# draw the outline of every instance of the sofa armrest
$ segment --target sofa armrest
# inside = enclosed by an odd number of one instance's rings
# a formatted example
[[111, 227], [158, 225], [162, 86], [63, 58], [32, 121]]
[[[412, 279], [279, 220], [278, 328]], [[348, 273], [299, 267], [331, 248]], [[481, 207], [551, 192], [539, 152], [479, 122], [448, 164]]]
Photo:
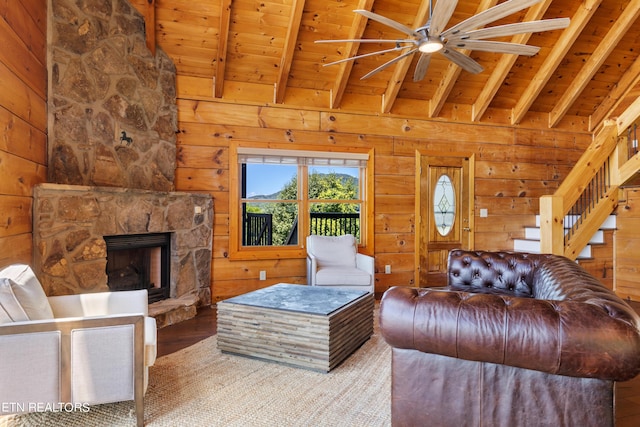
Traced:
[[74, 295], [53, 296], [47, 298], [50, 304], [55, 318], [107, 316], [117, 314], [137, 314], [148, 315], [148, 295], [147, 290], [135, 290], [129, 291], [89, 293]]
[[316, 283], [317, 264], [317, 260], [315, 256], [309, 253], [308, 252], [306, 261], [307, 269], [307, 284], [311, 286], [315, 285]]
[[633, 323], [612, 315], [604, 308], [590, 303], [567, 301], [554, 301], [486, 294], [478, 294], [456, 291], [396, 287], [387, 291], [381, 300], [380, 319], [381, 333], [390, 346], [475, 361], [495, 363], [562, 375], [623, 381], [635, 377], [640, 371], [640, 333]]
[[[141, 403], [144, 390], [144, 341], [145, 327], [144, 316], [138, 314], [85, 318], [70, 318], [49, 320], [17, 322], [0, 325], [0, 346], [3, 363], [3, 380], [0, 384], [0, 397], [5, 401], [25, 403], [32, 402], [47, 402], [54, 397], [56, 402], [110, 403], [116, 401], [133, 399]], [[49, 391], [43, 396], [41, 392], [45, 378], [50, 378]], [[37, 362], [44, 350], [47, 361], [43, 368]], [[46, 376], [38, 372], [43, 369], [47, 370]], [[113, 357], [106, 357], [107, 352], [113, 352]], [[26, 404], [19, 407], [29, 408]]]
[[357, 253], [356, 256], [356, 267], [361, 270], [368, 272], [373, 278], [375, 271], [375, 265], [374, 258], [368, 255]]

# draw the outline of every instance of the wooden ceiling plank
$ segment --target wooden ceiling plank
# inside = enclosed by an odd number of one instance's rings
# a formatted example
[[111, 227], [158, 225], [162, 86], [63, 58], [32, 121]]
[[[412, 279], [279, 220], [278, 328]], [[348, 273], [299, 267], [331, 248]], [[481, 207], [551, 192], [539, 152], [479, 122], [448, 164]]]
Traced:
[[624, 100], [628, 93], [640, 83], [640, 55], [624, 74], [616, 85], [612, 89], [590, 118], [589, 131], [594, 131], [604, 123], [605, 119], [611, 118], [612, 113], [620, 104]]
[[571, 19], [571, 24], [563, 32], [556, 44], [554, 49], [550, 52], [546, 59], [521, 96], [513, 110], [511, 124], [519, 124], [531, 106], [553, 74], [571, 47], [602, 2], [602, 0], [588, 0], [581, 4], [574, 15]]
[[222, 0], [221, 4], [219, 32], [217, 58], [216, 62], [214, 80], [214, 98], [220, 98], [223, 96], [224, 80], [228, 48], [229, 36], [229, 29], [231, 17], [231, 8], [232, 0]]
[[[445, 75], [439, 84], [434, 95], [429, 102], [429, 117], [433, 118], [439, 115], [462, 70], [461, 68], [452, 63], [448, 65]], [[478, 6], [475, 15], [496, 5], [498, 0], [483, 0]], [[459, 51], [466, 55], [471, 54], [470, 50], [463, 49]]]
[[[354, 64], [354, 61], [348, 61], [340, 64], [335, 80], [335, 82], [330, 94], [330, 108], [339, 108]], [[353, 23], [347, 39], [362, 39], [367, 23], [367, 19], [360, 14], [354, 13]], [[348, 43], [344, 57], [349, 58], [356, 55], [359, 49], [360, 43]], [[374, 0], [359, 0], [357, 9], [371, 11], [373, 6]]]
[[293, 59], [294, 53], [302, 18], [305, 2], [305, 0], [293, 0], [292, 7], [292, 12], [290, 17], [289, 24], [285, 39], [284, 45], [283, 54], [280, 60], [279, 71], [277, 79], [275, 83], [275, 97], [274, 102], [277, 104], [283, 103], [287, 86], [287, 82]]
[[568, 89], [556, 105], [549, 115], [549, 126], [552, 127], [556, 126], [583, 91], [596, 72], [615, 48], [617, 44], [635, 22], [640, 14], [640, 0], [632, 0], [621, 14], [619, 18], [612, 26], [610, 31], [608, 32], [583, 66], [578, 74], [572, 81]]
[[[497, 65], [474, 103], [472, 107], [472, 121], [480, 121], [497, 92], [504, 82], [509, 72], [519, 57], [515, 55], [502, 55]], [[541, 19], [553, 0], [546, 0], [530, 8], [526, 14], [523, 22], [535, 21]], [[526, 44], [533, 33], [524, 33], [513, 36], [511, 42], [513, 43]]]
[[[397, 62], [392, 76], [389, 82], [382, 99], [382, 113], [389, 113], [396, 99], [400, 89], [405, 79], [413, 58], [413, 54]], [[414, 20], [412, 28], [417, 28], [423, 26], [429, 18], [430, 8], [430, 0], [422, 0]]]

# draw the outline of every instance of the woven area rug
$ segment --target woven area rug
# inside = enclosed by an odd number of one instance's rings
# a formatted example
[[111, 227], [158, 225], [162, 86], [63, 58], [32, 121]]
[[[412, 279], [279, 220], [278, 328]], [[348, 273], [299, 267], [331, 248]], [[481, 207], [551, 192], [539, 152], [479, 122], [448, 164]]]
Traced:
[[[172, 354], [159, 358], [150, 370], [150, 382], [145, 398], [145, 426], [160, 426], [360, 426], [365, 427], [390, 426], [390, 348], [379, 335], [376, 323], [375, 334], [343, 363], [327, 374], [234, 355], [222, 354], [217, 348], [215, 336]], [[39, 413], [0, 417], [0, 426], [135, 426], [134, 402], [121, 402], [116, 404], [96, 405], [87, 413]]]

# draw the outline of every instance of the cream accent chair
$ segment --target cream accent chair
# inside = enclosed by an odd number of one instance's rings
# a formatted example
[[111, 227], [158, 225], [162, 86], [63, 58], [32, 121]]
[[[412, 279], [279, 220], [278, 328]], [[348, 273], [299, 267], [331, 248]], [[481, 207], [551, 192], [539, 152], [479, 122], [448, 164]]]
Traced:
[[143, 397], [148, 383], [148, 367], [154, 364], [156, 356], [156, 323], [154, 318], [148, 316], [147, 290], [113, 292], [47, 297], [30, 267], [20, 264], [10, 266], [0, 271], [0, 400], [3, 404], [0, 414], [44, 411], [50, 408], [85, 409], [89, 405], [134, 400], [138, 427], [144, 423]]
[[311, 235], [307, 237], [307, 283], [312, 286], [323, 286], [354, 290], [364, 290], [374, 294], [374, 258], [357, 252], [357, 242], [353, 234], [338, 236], [327, 236]]

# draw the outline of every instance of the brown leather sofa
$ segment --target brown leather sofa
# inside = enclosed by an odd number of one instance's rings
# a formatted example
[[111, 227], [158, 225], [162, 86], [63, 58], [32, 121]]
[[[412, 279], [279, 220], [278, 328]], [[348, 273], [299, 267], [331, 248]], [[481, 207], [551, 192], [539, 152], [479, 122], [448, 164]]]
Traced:
[[397, 287], [388, 290], [381, 299], [380, 326], [383, 337], [392, 348], [392, 421], [394, 426], [504, 426], [508, 427], [529, 426], [614, 426], [614, 382], [628, 380], [640, 373], [640, 318], [632, 308], [574, 262], [561, 256], [503, 252], [455, 251], [450, 251], [448, 265], [448, 285], [444, 288], [419, 288]]

